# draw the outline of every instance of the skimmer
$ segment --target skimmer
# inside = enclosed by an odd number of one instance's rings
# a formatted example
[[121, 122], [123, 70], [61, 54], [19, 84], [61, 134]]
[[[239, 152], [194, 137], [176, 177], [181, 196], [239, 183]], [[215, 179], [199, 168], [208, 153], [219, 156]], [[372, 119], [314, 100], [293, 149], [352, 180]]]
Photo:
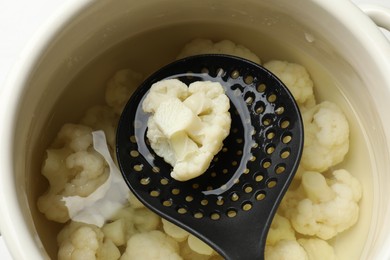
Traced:
[[[143, 82], [134, 93], [125, 107], [120, 119], [117, 132], [117, 157], [120, 169], [127, 184], [139, 200], [156, 213], [200, 238], [211, 246], [226, 259], [264, 259], [264, 248], [268, 231], [277, 208], [296, 172], [303, 148], [303, 126], [299, 110], [292, 95], [279, 79], [263, 67], [241, 58], [225, 55], [199, 55], [176, 61], [160, 69]], [[230, 100], [232, 122], [230, 134], [225, 140], [223, 148], [214, 158], [208, 170], [202, 175], [189, 181], [181, 182], [169, 177], [172, 167], [154, 153], [146, 137], [148, 115], [142, 111], [142, 103], [152, 84], [161, 80], [176, 78], [188, 85], [195, 81], [213, 81], [220, 82]]]

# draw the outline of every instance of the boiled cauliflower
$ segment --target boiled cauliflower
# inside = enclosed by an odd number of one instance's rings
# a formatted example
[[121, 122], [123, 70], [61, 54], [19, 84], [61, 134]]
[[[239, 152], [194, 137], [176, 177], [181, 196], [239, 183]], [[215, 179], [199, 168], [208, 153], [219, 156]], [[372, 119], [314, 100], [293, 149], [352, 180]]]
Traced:
[[272, 246], [270, 245], [265, 247], [265, 259], [270, 260], [309, 260], [308, 256], [305, 251], [299, 243], [295, 240], [282, 240]]
[[186, 241], [179, 243], [180, 249], [180, 253], [181, 257], [185, 260], [192, 260], [196, 259], [197, 260], [221, 260], [224, 259], [215, 252], [212, 255], [208, 255], [200, 254], [192, 250], [189, 245], [187, 241]]
[[102, 230], [105, 236], [106, 237], [113, 241], [116, 246], [122, 246], [126, 245], [127, 241], [135, 234], [140, 233], [156, 230], [161, 223], [161, 218], [154, 213], [148, 209], [144, 208], [140, 208], [136, 209], [130, 206], [128, 206], [118, 211], [114, 217], [112, 217], [108, 223], [103, 226]]
[[168, 235], [174, 239], [179, 242], [187, 241], [188, 245], [189, 248], [193, 251], [200, 255], [205, 255], [210, 256], [214, 254], [215, 252], [211, 247], [201, 240], [183, 229], [168, 221], [164, 219], [162, 219], [163, 227], [164, 232]]
[[[62, 127], [53, 143], [47, 151], [47, 156], [42, 167], [42, 174], [48, 179], [50, 187], [38, 200], [38, 208], [48, 219], [63, 223], [68, 222], [58, 235], [58, 259], [179, 259], [220, 260], [220, 256], [208, 246], [188, 232], [161, 218], [147, 208], [132, 194], [122, 201], [121, 209], [103, 219], [104, 223], [102, 227], [70, 220], [69, 211], [65, 205], [67, 197], [93, 201], [102, 194], [98, 191], [106, 186], [111, 177], [109, 163], [94, 147], [92, 133], [97, 130], [104, 130], [109, 149], [115, 162], [115, 135], [118, 118], [131, 95], [144, 78], [132, 69], [119, 70], [108, 82], [105, 94], [106, 104], [90, 108], [78, 124], [67, 124]], [[305, 144], [298, 176], [294, 181], [296, 186], [290, 188], [276, 214], [268, 234], [265, 255], [266, 260], [301, 259], [317, 260], [324, 259], [337, 259], [332, 247], [327, 241], [350, 227], [357, 221], [359, 209], [358, 204], [362, 193], [360, 184], [345, 170], [328, 171], [344, 159], [349, 147], [349, 129], [347, 120], [340, 109], [333, 103], [324, 102], [317, 105], [313, 91], [313, 83], [306, 69], [297, 64], [275, 60], [263, 64], [285, 83], [296, 99], [301, 110], [305, 128]], [[188, 87], [179, 81], [172, 80], [156, 87], [143, 105], [144, 110], [153, 115], [148, 123], [148, 137], [153, 149], [169, 163], [174, 165], [175, 176], [182, 180], [196, 176], [201, 173], [195, 171], [207, 169], [210, 156], [218, 152], [230, 129], [229, 100], [222, 95], [221, 87], [206, 88], [205, 83], [197, 83]], [[239, 56], [260, 64], [260, 59], [245, 47], [227, 40], [216, 42], [205, 39], [196, 39], [185, 46], [177, 58], [181, 58], [197, 54], [218, 53]], [[200, 156], [200, 149], [208, 156]], [[175, 124], [170, 124], [168, 119], [174, 119]]]
[[231, 122], [230, 113], [228, 112], [230, 105], [228, 97], [224, 93], [223, 87], [218, 82], [194, 82], [187, 87], [184, 83], [176, 79], [170, 79], [161, 81], [153, 84], [142, 105], [144, 111], [152, 114], [148, 121], [148, 127], [147, 136], [154, 151], [167, 162], [173, 166], [171, 176], [177, 180], [184, 181], [197, 177], [206, 171], [210, 164], [214, 155], [218, 153], [222, 147], [223, 141], [229, 133]]
[[190, 234], [187, 241], [190, 248], [197, 253], [203, 255], [209, 255], [209, 256], [213, 255], [214, 251], [211, 247], [201, 240], [195, 236], [191, 234]]
[[294, 63], [290, 63], [286, 61], [272, 60], [264, 64], [264, 67], [271, 71], [276, 76], [284, 83], [291, 92], [295, 99], [299, 107], [303, 110], [311, 107], [315, 105], [315, 99], [313, 91], [313, 82], [310, 77], [306, 69], [302, 66]]
[[123, 69], [125, 70], [120, 70], [116, 72], [114, 76], [110, 79], [107, 85], [105, 96], [106, 103], [113, 108], [116, 113], [120, 115], [124, 107], [132, 94], [137, 87], [142, 83], [143, 79], [142, 75], [130, 69]]
[[335, 165], [343, 161], [349, 149], [349, 125], [345, 116], [338, 106], [331, 102], [325, 101], [302, 113], [304, 128], [304, 147], [300, 165], [304, 170], [322, 172]]
[[182, 259], [179, 254], [179, 246], [177, 242], [162, 232], [155, 230], [152, 231], [141, 233], [136, 234], [128, 240], [126, 250], [120, 259], [123, 260], [132, 260], [145, 259], [164, 260], [168, 259], [171, 260], [180, 260]]
[[283, 199], [281, 205], [281, 210], [286, 217], [290, 220], [294, 229], [300, 234], [314, 236], [326, 240], [330, 239], [352, 226], [357, 222], [359, 213], [359, 207], [358, 203], [362, 194], [360, 183], [347, 171], [342, 169], [340, 170], [335, 170], [330, 178], [325, 178], [321, 173], [308, 171], [303, 173], [301, 184], [296, 190], [289, 190]]
[[296, 240], [295, 233], [294, 229], [292, 228], [290, 223], [288, 219], [276, 213], [271, 224], [269, 231], [267, 236], [266, 245], [276, 245], [279, 241], [284, 240]]
[[226, 54], [244, 58], [252, 61], [259, 64], [261, 63], [261, 61], [257, 56], [257, 55], [252, 52], [248, 49], [242, 45], [236, 44], [229, 40], [223, 40], [215, 43], [208, 39], [194, 39], [186, 45], [181, 51], [177, 58], [177, 59], [184, 58], [190, 56], [202, 54]]
[[130, 193], [129, 196], [128, 200], [132, 208], [138, 209], [141, 208], [145, 208], [145, 205], [140, 201], [138, 199], [133, 193]]
[[83, 125], [67, 124], [62, 127], [57, 136], [50, 149], [47, 150], [47, 155], [42, 168], [42, 174], [46, 177], [50, 184], [48, 189], [43, 195], [39, 197], [37, 204], [40, 211], [49, 219], [57, 222], [64, 223], [69, 220], [69, 214], [63, 198], [70, 196], [77, 196], [86, 197], [92, 193], [101, 185], [106, 181], [109, 175], [109, 168], [104, 159], [98, 152], [94, 150], [92, 140], [92, 129]]
[[93, 129], [94, 131], [101, 130], [104, 132], [108, 144], [110, 149], [113, 150], [116, 145], [116, 129], [119, 117], [113, 110], [113, 109], [107, 106], [95, 106], [89, 109], [88, 109], [84, 117], [80, 120], [80, 124], [87, 126]]
[[119, 170], [112, 159], [108, 147], [104, 132], [100, 130], [92, 132], [94, 149], [103, 156], [109, 167], [109, 176], [106, 181], [93, 192], [86, 197], [77, 195], [64, 197], [63, 200], [68, 210], [69, 215], [72, 220], [89, 224], [93, 224], [100, 227], [116, 212], [127, 203], [129, 195], [129, 190], [123, 179]]
[[316, 238], [304, 239], [303, 238], [298, 240], [298, 242], [304, 249], [307, 255], [309, 260], [336, 260], [338, 259], [336, 255], [335, 254], [333, 247], [330, 245], [325, 241], [321, 239]]
[[266, 260], [275, 259], [297, 259], [296, 256], [289, 256], [288, 251], [295, 251], [301, 259], [316, 260], [337, 260], [333, 247], [323, 240], [318, 238], [301, 238], [297, 240], [295, 235], [295, 231], [292, 227], [289, 220], [287, 218], [283, 217], [277, 213], [273, 220], [267, 236], [266, 247]]
[[58, 235], [57, 240], [59, 248], [58, 255], [58, 260], [101, 260], [110, 259], [115, 260], [120, 258], [120, 251], [110, 239], [104, 239], [104, 235], [100, 229], [93, 225], [84, 224], [76, 222], [72, 222], [64, 227]]
[[182, 242], [188, 239], [189, 233], [185, 230], [170, 222], [168, 220], [162, 219], [163, 227], [164, 232], [174, 239], [179, 242]]

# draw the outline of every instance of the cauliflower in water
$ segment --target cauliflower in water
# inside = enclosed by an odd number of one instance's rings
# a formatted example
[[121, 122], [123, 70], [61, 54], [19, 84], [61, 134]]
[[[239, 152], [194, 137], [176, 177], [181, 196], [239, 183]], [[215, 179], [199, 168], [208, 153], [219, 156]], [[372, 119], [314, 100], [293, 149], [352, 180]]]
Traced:
[[182, 242], [188, 239], [189, 233], [185, 230], [170, 222], [168, 220], [162, 219], [163, 227], [164, 232], [174, 239], [179, 242]]
[[59, 246], [58, 257], [59, 260], [77, 260], [81, 259], [86, 260], [103, 260], [110, 259], [114, 260], [119, 259], [121, 254], [119, 250], [110, 239], [104, 239], [104, 235], [100, 229], [93, 225], [84, 224], [76, 222], [72, 222], [61, 230], [57, 237], [57, 242]]
[[279, 241], [284, 240], [296, 240], [295, 233], [294, 229], [292, 228], [290, 223], [288, 219], [276, 213], [271, 224], [269, 231], [267, 236], [266, 245], [276, 245]]
[[349, 125], [345, 116], [338, 106], [333, 103], [325, 101], [305, 111], [302, 114], [304, 126], [304, 147], [301, 160], [300, 167], [305, 170], [312, 171], [324, 172], [330, 167], [342, 162], [349, 149]]
[[219, 152], [223, 145], [223, 141], [228, 135], [230, 130], [231, 120], [229, 111], [230, 105], [228, 97], [225, 95], [223, 87], [218, 82], [194, 82], [187, 87], [184, 83], [176, 79], [170, 79], [161, 81], [153, 84], [142, 105], [144, 111], [152, 114], [149, 118], [147, 136], [154, 151], [167, 162], [173, 166], [171, 176], [177, 180], [184, 181], [197, 177], [206, 171], [210, 164], [215, 154]]
[[179, 254], [179, 245], [176, 241], [160, 231], [155, 230], [153, 231], [145, 232], [136, 234], [128, 240], [126, 250], [120, 259], [123, 260], [149, 259], [160, 260], [181, 260], [182, 258]]
[[301, 184], [296, 190], [288, 190], [280, 206], [283, 213], [291, 222], [294, 229], [299, 233], [305, 235], [316, 236], [325, 240], [331, 239], [341, 232], [348, 229], [357, 222], [359, 213], [359, 203], [362, 193], [360, 183], [347, 171], [342, 169], [336, 170], [332, 173], [332, 178], [326, 179], [321, 173], [308, 171], [303, 173], [302, 177]]
[[[307, 133], [300, 171], [304, 174], [296, 181], [300, 188], [288, 192], [272, 224], [267, 240], [266, 259], [336, 259], [333, 248], [325, 241], [319, 238], [328, 239], [347, 229], [355, 223], [358, 216], [358, 202], [362, 193], [359, 183], [344, 170], [334, 171], [332, 178], [318, 176], [319, 172], [323, 172], [343, 160], [348, 150], [348, 123], [340, 110], [333, 104], [326, 102], [316, 105], [313, 89], [313, 84], [307, 72], [302, 66], [282, 61], [270, 61], [264, 65], [279, 77], [290, 89], [303, 113], [304, 122]], [[48, 219], [64, 223], [70, 219], [63, 198], [75, 196], [87, 197], [92, 194], [109, 179], [109, 166], [103, 157], [93, 149], [92, 131], [101, 129], [105, 132], [111, 152], [115, 145], [115, 134], [118, 117], [134, 89], [142, 82], [142, 76], [132, 70], [122, 70], [117, 72], [108, 83], [106, 91], [106, 105], [91, 108], [81, 120], [80, 125], [66, 124], [59, 132], [54, 143], [47, 152], [47, 157], [41, 171], [48, 178], [51, 188], [39, 199], [38, 206]], [[119, 259], [122, 251], [122, 259], [197, 259], [203, 260], [214, 259], [222, 259], [216, 253], [180, 228], [164, 220], [146, 208], [133, 195], [128, 198], [129, 203], [108, 219], [103, 227], [70, 221], [58, 235], [59, 259]], [[215, 102], [209, 92], [201, 94], [189, 93], [189, 88], [183, 84], [171, 82], [170, 87], [161, 86], [147, 106], [154, 114], [167, 96], [174, 97], [172, 104], [166, 104], [164, 109], [169, 110], [173, 107], [182, 107], [178, 100], [185, 105], [186, 115], [196, 115], [205, 125], [217, 121], [229, 134], [230, 122], [225, 116], [216, 116], [208, 110]], [[154, 121], [149, 129], [154, 137], [155, 145], [154, 149], [160, 150], [167, 161], [177, 162], [176, 152], [181, 160], [187, 152], [198, 149], [207, 138], [187, 121], [190, 131], [183, 133], [173, 126], [167, 125], [164, 118], [160, 117], [159, 123], [170, 137], [169, 139]], [[188, 44], [177, 58], [204, 53], [223, 53], [243, 57], [260, 64], [260, 59], [248, 49], [227, 40], [215, 43], [209, 40], [197, 39]], [[210, 149], [219, 145], [204, 142]], [[183, 121], [181, 127], [186, 126]]]
[[264, 66], [266, 68], [278, 77], [288, 88], [291, 92], [301, 110], [312, 107], [316, 104], [313, 90], [313, 82], [310, 77], [306, 69], [302, 66], [294, 63], [290, 63], [286, 61], [273, 60], [265, 63]]
[[60, 130], [51, 148], [47, 150], [47, 157], [44, 162], [42, 169], [42, 174], [46, 177], [50, 184], [48, 189], [43, 195], [39, 197], [37, 204], [40, 211], [49, 219], [57, 222], [64, 223], [69, 220], [69, 216], [67, 208], [63, 199], [64, 197], [75, 196], [87, 197], [106, 181], [109, 175], [109, 167], [106, 165], [105, 160], [100, 154], [93, 149], [92, 138], [92, 129], [82, 125], [66, 124]]
[[105, 96], [106, 103], [113, 108], [115, 112], [119, 115], [121, 114], [124, 107], [132, 94], [137, 87], [142, 83], [143, 79], [142, 75], [130, 69], [126, 69], [122, 70], [118, 70], [115, 74], [110, 80], [107, 85]]
[[213, 255], [214, 251], [211, 247], [201, 240], [195, 236], [191, 234], [190, 234], [187, 241], [190, 248], [197, 253], [203, 255], [209, 255], [209, 256]]
[[335, 254], [333, 247], [331, 246], [325, 241], [321, 239], [316, 238], [304, 239], [303, 238], [298, 240], [298, 242], [304, 249], [307, 255], [309, 260], [336, 260], [338, 259], [336, 255]]
[[93, 192], [86, 197], [78, 196], [69, 196], [62, 198], [68, 210], [69, 215], [72, 220], [89, 224], [93, 224], [100, 227], [117, 211], [127, 203], [129, 195], [129, 190], [123, 179], [119, 170], [112, 159], [108, 147], [104, 132], [100, 130], [92, 132], [93, 138], [93, 146], [95, 150], [103, 156], [109, 167], [109, 176], [106, 181]]
[[[299, 243], [295, 240], [282, 240], [273, 246], [270, 245], [265, 248], [265, 259], [270, 260], [309, 260], [309, 259], [308, 256], [305, 251]], [[310, 260], [314, 260], [315, 259], [310, 259]]]
[[331, 246], [325, 241], [321, 239], [316, 238], [302, 239], [294, 240], [286, 240], [282, 239], [273, 245], [267, 245], [265, 249], [265, 259], [270, 260], [295, 260], [293, 259], [302, 260], [337, 260], [333, 247]]
[[103, 226], [102, 230], [105, 236], [113, 241], [116, 246], [124, 246], [130, 238], [132, 236], [137, 233], [148, 232], [157, 229], [161, 223], [160, 220], [161, 218], [151, 211], [145, 208], [140, 208], [136, 209], [131, 206], [127, 206], [119, 211], [112, 217], [108, 223]]
[[261, 61], [258, 56], [244, 46], [235, 43], [229, 40], [223, 40], [215, 43], [208, 39], [204, 39], [198, 38], [200, 39], [195, 39], [190, 42], [186, 44], [176, 59], [184, 58], [190, 56], [204, 54], [224, 54], [231, 55], [244, 58], [252, 61], [261, 65]]
[[106, 137], [109, 148], [114, 149], [116, 140], [116, 130], [117, 124], [119, 117], [113, 110], [113, 109], [107, 106], [96, 106], [87, 110], [85, 116], [80, 120], [80, 124], [87, 126], [91, 128], [96, 131], [98, 130], [102, 130]]
[[200, 260], [221, 260], [222, 258], [215, 252], [211, 255], [206, 255], [200, 254], [194, 251], [190, 247], [187, 241], [185, 241], [179, 244], [180, 248], [180, 253], [181, 257], [185, 260], [195, 260], [193, 259]]

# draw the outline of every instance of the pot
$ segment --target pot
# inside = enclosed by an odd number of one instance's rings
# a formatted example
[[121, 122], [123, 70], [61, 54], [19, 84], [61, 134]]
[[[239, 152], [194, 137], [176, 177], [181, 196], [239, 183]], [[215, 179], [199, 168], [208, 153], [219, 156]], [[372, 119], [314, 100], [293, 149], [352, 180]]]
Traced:
[[[351, 120], [351, 163], [347, 165], [363, 184], [363, 195], [359, 223], [352, 231], [341, 235], [334, 244], [343, 259], [343, 252], [353, 250], [353, 259], [390, 259], [390, 253], [390, 203], [388, 199], [390, 178], [390, 118], [388, 114], [390, 95], [390, 45], [374, 23], [359, 9], [347, 0], [269, 0], [223, 1], [215, 0], [199, 1], [159, 0], [137, 1], [129, 0], [107, 1], [78, 0], [68, 2], [35, 36], [31, 43], [21, 55], [21, 60], [11, 74], [2, 93], [0, 105], [0, 139], [3, 149], [1, 159], [0, 201], [1, 231], [14, 259], [41, 259], [55, 256], [55, 242], [54, 231], [57, 227], [43, 219], [36, 206], [37, 195], [47, 183], [39, 173], [44, 151], [63, 122], [75, 122], [82, 111], [102, 100], [102, 89], [106, 80], [117, 69], [133, 63], [153, 71], [174, 58], [173, 50], [177, 50], [192, 38], [199, 37], [218, 39], [227, 38], [244, 45], [258, 53], [264, 59], [273, 58], [291, 60], [305, 65], [314, 79], [318, 96], [338, 102]], [[365, 6], [367, 13], [382, 26], [390, 28], [390, 12], [382, 9]], [[146, 50], [134, 56], [132, 50], [141, 47]], [[136, 41], [142, 37], [146, 47]]]

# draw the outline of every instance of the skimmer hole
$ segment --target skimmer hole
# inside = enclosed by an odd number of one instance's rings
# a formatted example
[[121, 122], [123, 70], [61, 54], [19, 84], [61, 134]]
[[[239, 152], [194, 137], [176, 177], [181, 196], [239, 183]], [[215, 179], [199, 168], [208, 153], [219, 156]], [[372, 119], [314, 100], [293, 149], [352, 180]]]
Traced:
[[280, 164], [276, 167], [275, 172], [277, 174], [281, 174], [285, 172], [286, 168], [285, 164]]
[[290, 155], [290, 150], [289, 149], [285, 149], [281, 151], [280, 157], [283, 159], [285, 159], [289, 157]]
[[270, 94], [267, 99], [270, 103], [274, 103], [277, 99], [277, 98], [276, 94]]
[[259, 93], [261, 93], [265, 92], [266, 88], [267, 88], [265, 84], [262, 83], [258, 85], [257, 88], [256, 88]]
[[252, 209], [252, 203], [248, 201], [247, 201], [242, 204], [242, 208], [244, 211], [248, 211]]
[[230, 77], [233, 79], [237, 79], [240, 75], [239, 71], [238, 70], [234, 70], [233, 72], [232, 70]]
[[233, 209], [229, 209], [226, 214], [229, 218], [233, 218], [233, 217], [237, 216], [237, 210]]
[[230, 197], [231, 201], [238, 201], [240, 197], [239, 196], [238, 194], [234, 192], [235, 193], [232, 193]]
[[292, 139], [292, 135], [289, 133], [285, 133], [282, 138], [282, 142], [285, 144], [286, 144], [290, 143]]
[[171, 200], [165, 200], [162, 202], [163, 206], [168, 207], [172, 206], [172, 204], [173, 204]]
[[210, 218], [213, 220], [219, 220], [221, 217], [220, 213], [216, 212], [215, 212], [211, 214]]
[[248, 85], [252, 84], [254, 80], [254, 77], [250, 75], [249, 75], [245, 77], [244, 82]]
[[267, 186], [268, 188], [272, 188], [276, 186], [277, 182], [275, 179], [272, 179], [267, 182]]
[[155, 189], [153, 190], [152, 190], [149, 192], [150, 196], [155, 197], [156, 197], [160, 196], [160, 191], [156, 189]]
[[266, 195], [264, 191], [260, 191], [256, 193], [256, 197], [255, 195], [257, 201], [261, 201], [261, 200], [265, 199]]
[[134, 158], [139, 156], [139, 152], [135, 150], [131, 150], [133, 151], [130, 151], [130, 156]]
[[193, 214], [194, 218], [199, 219], [203, 218], [204, 214], [201, 212], [196, 212]]

